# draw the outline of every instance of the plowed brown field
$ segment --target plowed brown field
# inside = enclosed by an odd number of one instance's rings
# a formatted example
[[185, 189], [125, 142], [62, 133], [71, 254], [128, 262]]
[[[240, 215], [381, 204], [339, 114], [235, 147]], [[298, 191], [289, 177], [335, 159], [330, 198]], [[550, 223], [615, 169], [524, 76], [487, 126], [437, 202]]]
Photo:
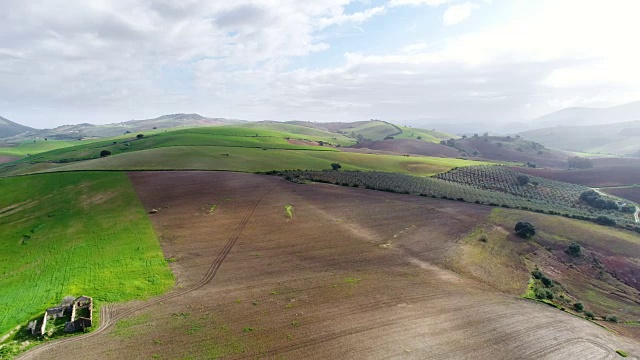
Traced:
[[[171, 264], [179, 285], [169, 294], [150, 302], [124, 304], [103, 312], [107, 324], [93, 334], [24, 354], [24, 358], [200, 359], [224, 357], [245, 358], [325, 359], [330, 358], [371, 359], [405, 358], [416, 359], [615, 359], [617, 349], [640, 355], [638, 343], [618, 336], [589, 322], [541, 304], [523, 300], [447, 270], [457, 255], [456, 247], [474, 227], [488, 218], [490, 207], [319, 184], [301, 185], [281, 181], [276, 177], [220, 172], [148, 172], [129, 175], [146, 207], [159, 210], [151, 215], [167, 258], [176, 259]], [[285, 216], [285, 205], [293, 205], [292, 217]]]
[[0, 164], [11, 162], [19, 159], [19, 157], [5, 156], [0, 156]]

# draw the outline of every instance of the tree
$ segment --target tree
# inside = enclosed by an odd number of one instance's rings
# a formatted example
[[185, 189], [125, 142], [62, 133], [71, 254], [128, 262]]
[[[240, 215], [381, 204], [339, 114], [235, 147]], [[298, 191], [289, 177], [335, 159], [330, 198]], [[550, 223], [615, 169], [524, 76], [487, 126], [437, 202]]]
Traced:
[[574, 303], [573, 306], [574, 310], [576, 310], [578, 312], [582, 312], [584, 309], [584, 305], [582, 303], [578, 302], [576, 303]]
[[564, 251], [571, 256], [576, 257], [580, 257], [582, 254], [582, 249], [581, 245], [575, 242], [573, 242], [567, 247], [568, 248]]
[[341, 165], [338, 163], [332, 163], [331, 166], [333, 170], [337, 170], [341, 168]]
[[136, 136], [137, 139], [141, 139], [145, 136], [143, 134], [139, 134], [137, 135]]
[[593, 163], [592, 159], [575, 156], [567, 159], [568, 165], [569, 168], [582, 169], [586, 169], [593, 168]]
[[100, 153], [100, 157], [105, 157], [111, 155], [111, 152], [108, 150], [102, 150]]
[[418, 136], [417, 139], [420, 140], [423, 138], [420, 136]]
[[606, 216], [598, 216], [595, 220], [595, 222], [601, 225], [608, 226], [615, 226], [616, 224], [615, 220], [612, 219]]
[[536, 233], [535, 226], [528, 222], [518, 222], [515, 227], [515, 231], [517, 235], [523, 238], [528, 238], [533, 237]]
[[529, 182], [529, 177], [525, 175], [520, 175], [516, 177], [519, 185], [523, 186], [528, 184]]

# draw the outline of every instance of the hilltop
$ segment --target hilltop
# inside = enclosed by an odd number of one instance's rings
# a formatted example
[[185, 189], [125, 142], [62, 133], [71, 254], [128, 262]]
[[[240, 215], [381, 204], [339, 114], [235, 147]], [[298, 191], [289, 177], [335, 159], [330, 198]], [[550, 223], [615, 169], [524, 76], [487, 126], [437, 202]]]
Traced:
[[45, 138], [59, 140], [74, 140], [88, 138], [97, 138], [110, 137], [122, 135], [128, 132], [133, 132], [180, 127], [214, 126], [240, 123], [240, 120], [233, 120], [221, 118], [210, 118], [202, 116], [198, 114], [170, 114], [151, 119], [137, 120], [131, 120], [123, 122], [100, 125], [96, 125], [88, 123], [84, 123], [72, 125], [64, 125], [51, 129], [44, 129], [40, 130], [28, 128], [28, 129], [19, 133], [6, 136], [21, 135], [6, 139], [7, 142], [17, 142], [30, 139], [39, 138]]
[[560, 110], [534, 119], [533, 122], [543, 127], [562, 126], [602, 125], [640, 120], [640, 101], [633, 102], [607, 108], [572, 107]]
[[16, 123], [5, 118], [0, 115], [0, 138], [3, 138], [13, 136], [33, 130], [32, 128]]
[[602, 125], [578, 126], [558, 126], [523, 132], [519, 134], [523, 137], [543, 144], [549, 147], [581, 152], [626, 155], [640, 155], [640, 120]]

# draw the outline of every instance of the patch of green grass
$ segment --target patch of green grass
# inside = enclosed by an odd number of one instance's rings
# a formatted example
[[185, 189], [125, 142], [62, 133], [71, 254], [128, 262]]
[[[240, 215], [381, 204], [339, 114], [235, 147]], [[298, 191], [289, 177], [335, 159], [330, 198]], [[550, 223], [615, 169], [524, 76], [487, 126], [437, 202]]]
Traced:
[[[446, 139], [457, 138], [457, 136], [436, 131], [432, 130], [427, 130], [416, 128], [412, 128], [404, 126], [399, 126], [402, 131], [402, 134], [392, 136], [396, 139], [416, 139], [428, 142], [438, 143], [442, 140]], [[420, 137], [420, 139], [417, 138]]]
[[95, 140], [77, 140], [73, 141], [61, 140], [38, 140], [34, 141], [26, 141], [10, 146], [0, 146], [0, 156], [7, 156], [24, 157], [28, 154], [33, 155], [53, 150], [71, 147], [74, 146], [87, 144], [97, 141]]
[[246, 333], [251, 332], [255, 330], [253, 327], [244, 327], [243, 329], [243, 333], [244, 332]]
[[151, 315], [147, 314], [143, 314], [130, 318], [121, 319], [116, 322], [115, 328], [112, 333], [113, 336], [125, 338], [129, 338], [139, 333], [139, 329], [136, 327], [145, 323], [149, 321]]
[[626, 351], [622, 350], [616, 350], [616, 353], [622, 357], [628, 357], [629, 355]]
[[358, 278], [352, 278], [351, 277], [343, 279], [343, 282], [346, 283], [351, 284], [355, 284], [359, 283], [362, 279]]
[[[0, 334], [4, 334], [16, 326], [43, 312], [46, 308], [57, 304], [67, 295], [89, 295], [98, 303], [144, 299], [164, 293], [174, 285], [174, 279], [165, 259], [150, 222], [125, 173], [96, 173], [88, 172], [42, 175], [0, 179], [0, 234], [0, 315]], [[31, 236], [26, 243], [22, 242], [24, 234]]]
[[286, 205], [284, 206], [285, 210], [285, 214], [288, 218], [292, 218], [293, 216], [293, 206], [291, 205]]
[[212, 205], [209, 210], [209, 213], [212, 213], [216, 210], [217, 206], [218, 205]]

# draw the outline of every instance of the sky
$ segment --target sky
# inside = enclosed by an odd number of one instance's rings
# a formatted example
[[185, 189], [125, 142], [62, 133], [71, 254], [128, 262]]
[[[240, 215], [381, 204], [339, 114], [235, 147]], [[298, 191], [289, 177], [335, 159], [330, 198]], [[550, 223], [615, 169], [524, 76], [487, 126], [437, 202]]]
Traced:
[[605, 107], [640, 100], [640, 51], [638, 47], [640, 0], [265, 0], [259, 1], [151, 0], [3, 0], [0, 15], [0, 116], [30, 126], [42, 128], [75, 123], [110, 123], [177, 113], [198, 113], [204, 116], [251, 120], [357, 121], [373, 118], [391, 121], [430, 118], [457, 121], [496, 122], [520, 121], [572, 106]]

